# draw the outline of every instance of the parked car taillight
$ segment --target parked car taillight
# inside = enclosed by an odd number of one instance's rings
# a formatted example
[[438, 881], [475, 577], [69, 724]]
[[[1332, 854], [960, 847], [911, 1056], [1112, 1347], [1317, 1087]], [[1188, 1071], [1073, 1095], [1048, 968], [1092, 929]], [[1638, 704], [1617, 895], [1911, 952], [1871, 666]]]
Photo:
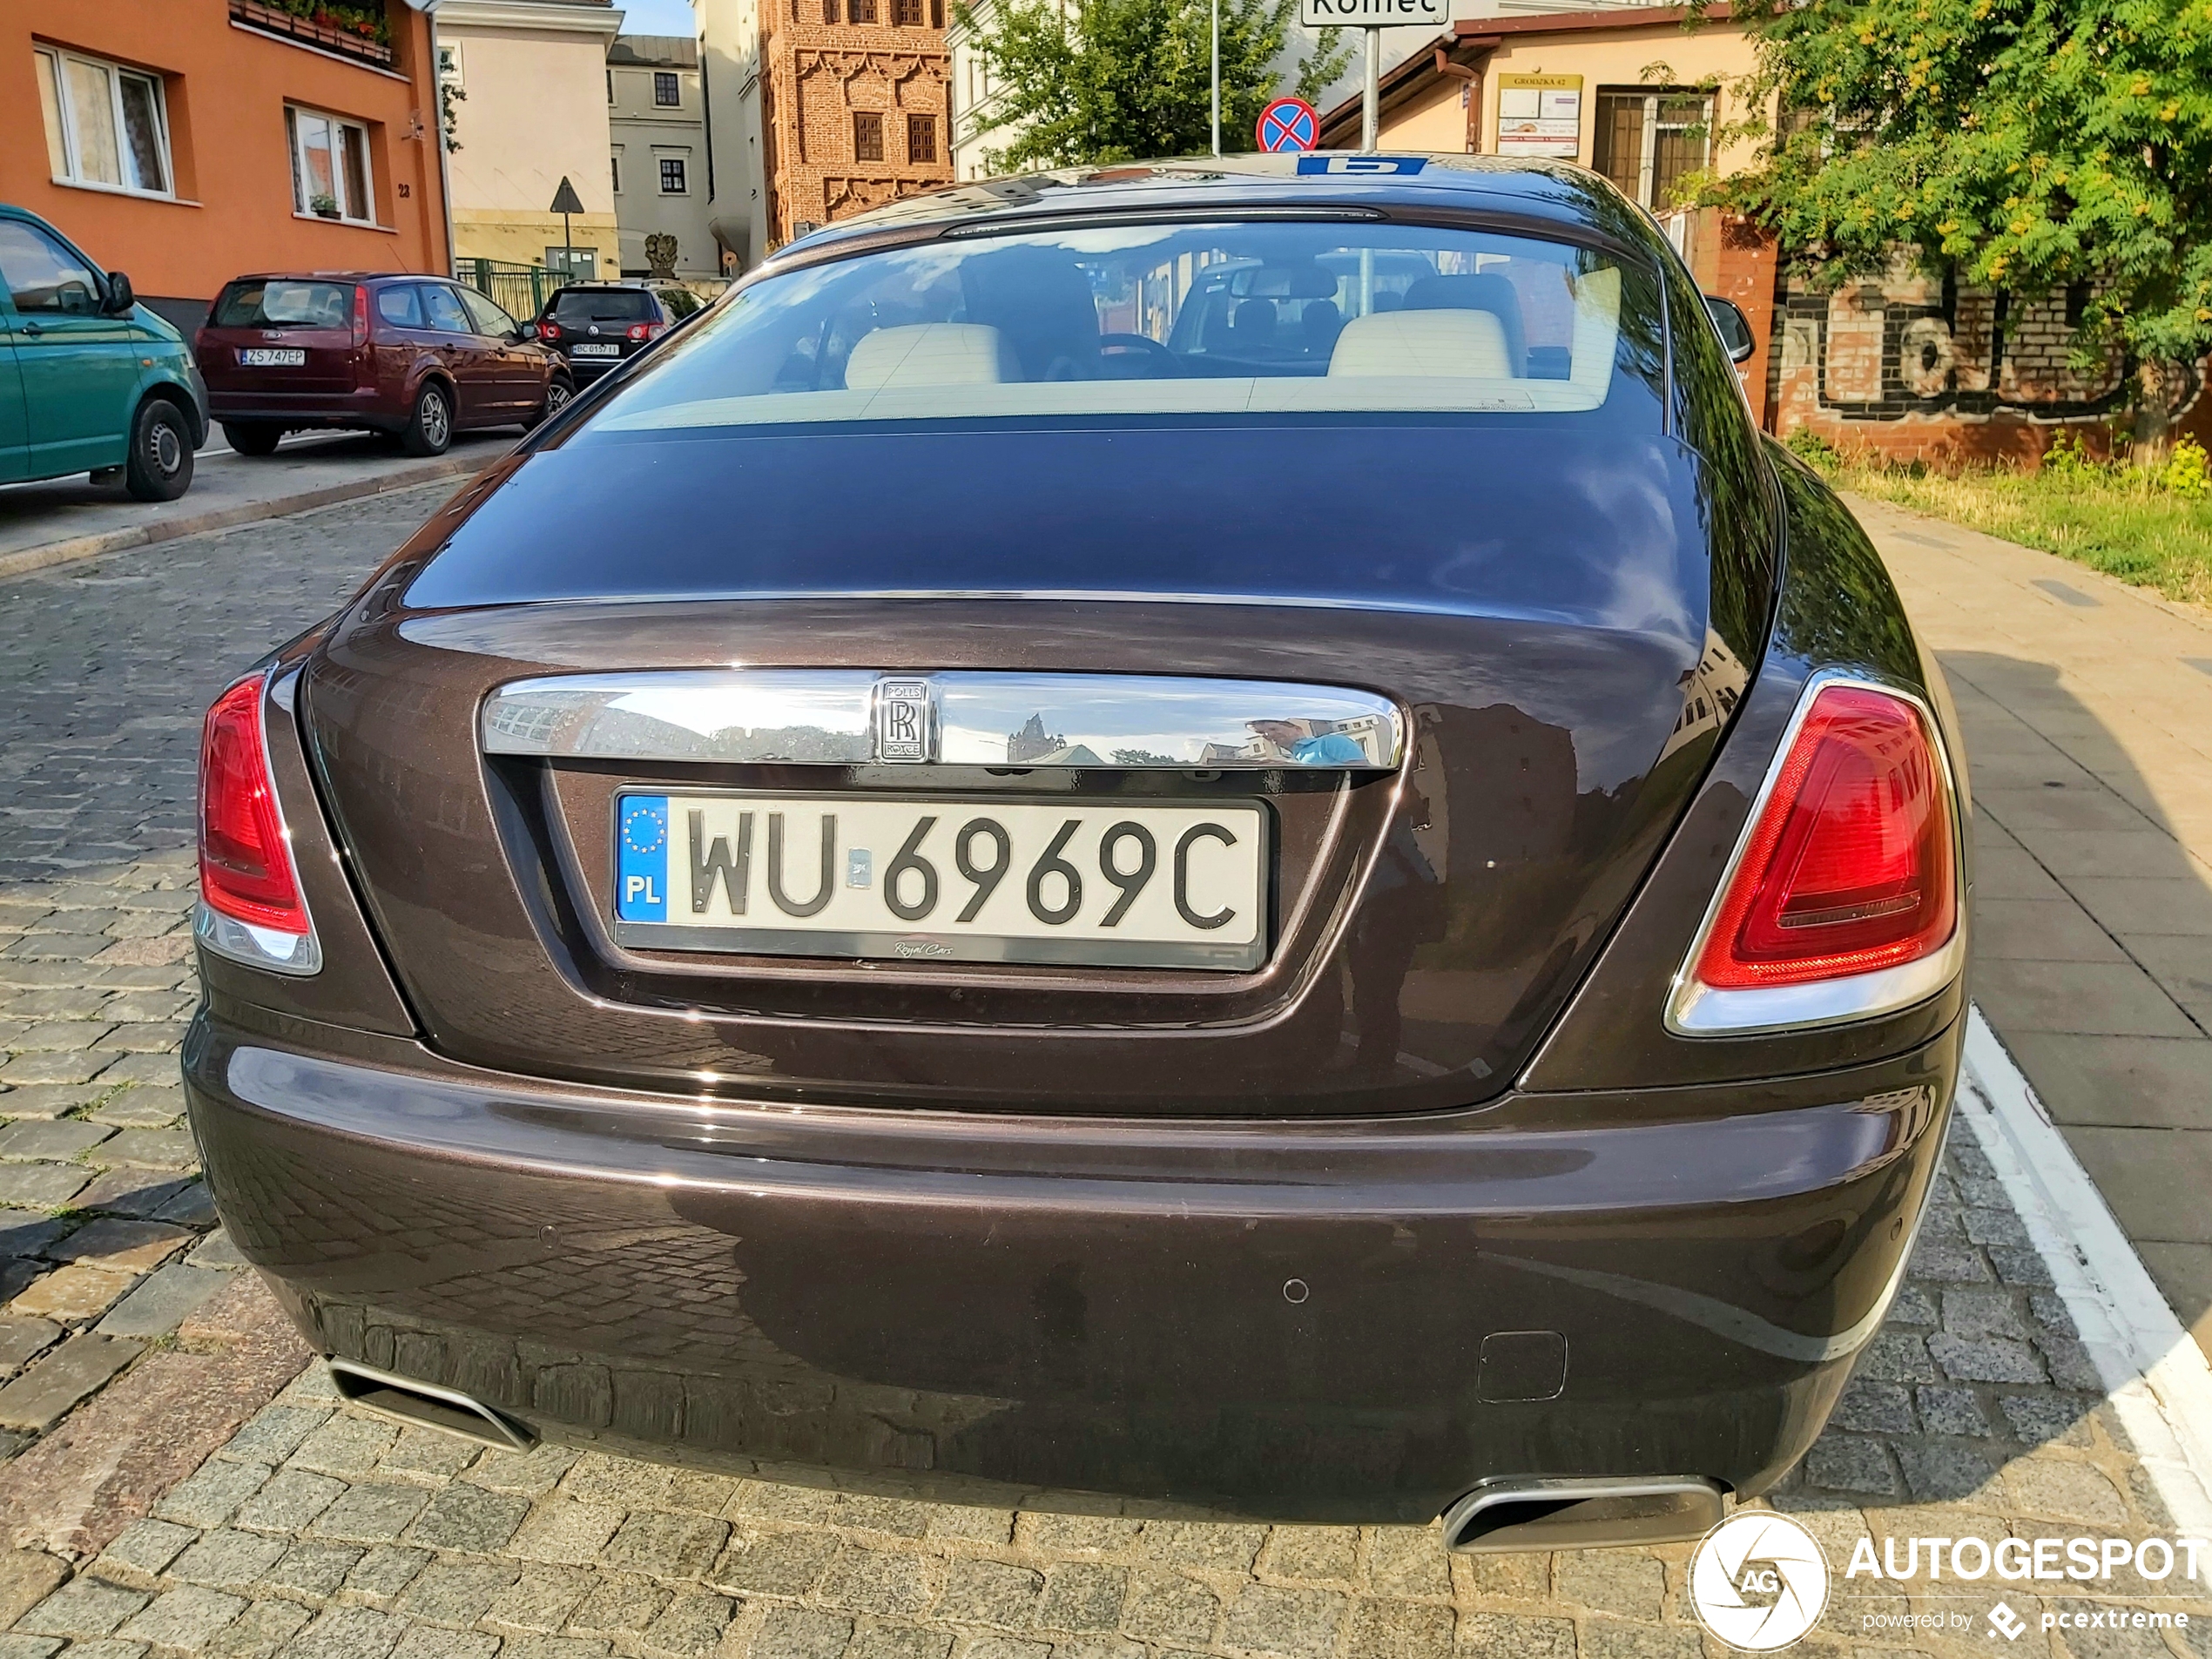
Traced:
[[627, 330], [627, 337], [633, 341], [641, 341], [651, 338], [655, 330], [649, 325], [644, 323], [637, 323], [630, 326]]
[[1673, 1006], [1672, 1022], [1687, 1034], [1716, 1033], [1868, 1017], [1925, 998], [1954, 974], [1959, 902], [1955, 810], [1946, 760], [1925, 710], [1915, 699], [1861, 681], [1822, 684], [1804, 708], [1782, 762], [1772, 775]]
[[313, 973], [319, 965], [319, 954], [271, 773], [262, 723], [266, 675], [258, 673], [231, 686], [214, 703], [206, 718], [201, 753], [199, 832], [200, 936], [224, 954], [283, 971]]
[[560, 336], [560, 330], [557, 324], [550, 320], [536, 324], [535, 331], [540, 338], [549, 341], [556, 341]]
[[368, 343], [370, 331], [368, 290], [365, 285], [356, 285], [354, 289], [354, 296], [351, 328], [353, 346], [357, 348]]

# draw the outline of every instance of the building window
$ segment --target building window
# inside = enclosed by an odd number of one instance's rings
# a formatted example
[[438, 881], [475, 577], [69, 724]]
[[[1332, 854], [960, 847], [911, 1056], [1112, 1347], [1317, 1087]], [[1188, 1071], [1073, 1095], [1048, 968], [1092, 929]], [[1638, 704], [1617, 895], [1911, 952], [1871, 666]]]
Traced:
[[934, 117], [924, 114], [909, 114], [907, 118], [907, 158], [910, 165], [929, 165], [937, 162], [937, 144]]
[[359, 123], [304, 108], [287, 106], [286, 116], [293, 156], [294, 212], [321, 218], [364, 224], [375, 222], [368, 129]]
[[942, 30], [944, 27], [944, 13], [943, 0], [930, 0], [930, 27]]
[[658, 163], [661, 194], [681, 194], [686, 192], [685, 162], [682, 158], [662, 157]]
[[823, 0], [822, 18], [825, 24], [834, 24], [840, 21], [840, 16], [839, 0]]
[[1711, 95], [1698, 91], [1615, 92], [1599, 91], [1594, 165], [1645, 208], [1661, 212], [1673, 206], [1678, 182], [1686, 175], [1703, 169], [1709, 163], [1713, 105]]
[[848, 22], [857, 24], [874, 24], [878, 20], [878, 0], [849, 0], [847, 10]]
[[606, 84], [606, 97], [608, 104], [612, 106], [617, 101], [616, 89], [611, 69], [604, 71]]
[[884, 159], [883, 124], [881, 114], [871, 111], [860, 111], [853, 115], [854, 153], [856, 160], [879, 162]]
[[923, 25], [925, 14], [924, 0], [893, 0], [893, 16], [895, 24], [904, 27], [920, 27]]
[[681, 98], [678, 75], [671, 71], [654, 71], [654, 102], [657, 107], [680, 107]]
[[41, 48], [34, 51], [52, 178], [61, 182], [168, 197], [173, 191], [163, 87], [159, 78], [74, 54]]
[[612, 154], [610, 158], [610, 176], [612, 189], [615, 194], [620, 194], [622, 191], [621, 176], [621, 158], [619, 154]]

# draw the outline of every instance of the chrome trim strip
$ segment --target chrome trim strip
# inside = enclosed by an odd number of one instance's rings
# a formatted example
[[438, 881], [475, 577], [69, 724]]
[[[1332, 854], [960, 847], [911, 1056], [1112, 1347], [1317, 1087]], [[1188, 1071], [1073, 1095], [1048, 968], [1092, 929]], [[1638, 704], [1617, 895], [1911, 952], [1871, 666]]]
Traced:
[[298, 935], [248, 923], [215, 911], [203, 899], [194, 901], [193, 934], [204, 948], [239, 964], [296, 978], [318, 974], [322, 963], [319, 941], [293, 851], [292, 833], [269, 759], [266, 709], [273, 701], [288, 713], [294, 708], [300, 669], [295, 666], [280, 675], [264, 674], [261, 696], [255, 702], [264, 765], [264, 780], [276, 811], [284, 853], [308, 931]]
[[1200, 941], [1036, 939], [1008, 936], [969, 937], [953, 933], [821, 930], [701, 927], [617, 921], [610, 925], [615, 943], [629, 950], [867, 959], [873, 961], [977, 961], [1063, 966], [1187, 968], [1248, 973], [1265, 961], [1266, 938], [1236, 945], [1218, 945]]
[[[361, 1409], [403, 1424], [434, 1427], [457, 1436], [520, 1452], [529, 1452], [538, 1441], [534, 1431], [465, 1393], [339, 1357], [328, 1357], [326, 1361], [342, 1397]], [[348, 1388], [348, 1381], [368, 1384], [399, 1394], [421, 1396], [482, 1423], [482, 1431], [474, 1431], [381, 1405]]]
[[[1719, 1484], [1703, 1477], [1599, 1477], [1504, 1478], [1486, 1482], [1449, 1506], [1440, 1522], [1447, 1551], [1463, 1554], [1520, 1553], [1557, 1548], [1586, 1548], [1677, 1541], [1703, 1535], [1724, 1516], [1727, 1503]], [[1534, 1520], [1511, 1523], [1469, 1539], [1468, 1529], [1486, 1511], [1507, 1505], [1560, 1505]], [[1638, 1499], [1663, 1501], [1667, 1507], [1641, 1514], [1578, 1516], [1576, 1510], [1584, 1503]]]
[[[1394, 770], [1403, 760], [1407, 720], [1391, 699], [1352, 689], [1266, 682], [1153, 676], [738, 668], [561, 676], [518, 681], [495, 689], [483, 705], [479, 730], [486, 753], [639, 761], [867, 763], [875, 760], [874, 688], [884, 678], [927, 680], [937, 696], [936, 765], [995, 767], [1108, 767], [1116, 770]], [[1272, 722], [1291, 729], [1264, 735], [1253, 728]]]
[[[1864, 672], [1831, 669], [1814, 672], [1804, 687], [1675, 980], [1664, 1015], [1665, 1028], [1674, 1035], [1698, 1038], [1766, 1034], [1864, 1021], [1903, 1010], [1934, 996], [1952, 981], [1964, 967], [1966, 954], [1967, 897], [1964, 867], [1966, 826], [1961, 821], [1956, 775], [1940, 723], [1927, 699], [1906, 687]], [[1821, 690], [1838, 685], [1864, 687], [1907, 702], [1919, 712], [1933, 745], [1952, 822], [1956, 913], [1952, 934], [1943, 948], [1928, 957], [1874, 972], [1799, 985], [1720, 990], [1703, 984], [1694, 971], [1814, 702]]]

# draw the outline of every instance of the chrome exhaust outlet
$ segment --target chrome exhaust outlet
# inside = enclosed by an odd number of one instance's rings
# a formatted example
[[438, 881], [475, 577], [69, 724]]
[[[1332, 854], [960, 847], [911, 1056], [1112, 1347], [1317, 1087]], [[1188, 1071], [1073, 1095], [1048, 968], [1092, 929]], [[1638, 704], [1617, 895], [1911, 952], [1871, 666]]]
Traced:
[[400, 1422], [432, 1427], [496, 1448], [525, 1452], [536, 1444], [537, 1435], [525, 1425], [461, 1392], [382, 1371], [349, 1359], [333, 1358], [327, 1361], [337, 1393], [348, 1403]]
[[1447, 1549], [1462, 1553], [1515, 1553], [1674, 1542], [1700, 1538], [1724, 1518], [1723, 1490], [1716, 1481], [1695, 1477], [1570, 1477], [1501, 1480], [1485, 1483], [1448, 1507], [1442, 1521]]

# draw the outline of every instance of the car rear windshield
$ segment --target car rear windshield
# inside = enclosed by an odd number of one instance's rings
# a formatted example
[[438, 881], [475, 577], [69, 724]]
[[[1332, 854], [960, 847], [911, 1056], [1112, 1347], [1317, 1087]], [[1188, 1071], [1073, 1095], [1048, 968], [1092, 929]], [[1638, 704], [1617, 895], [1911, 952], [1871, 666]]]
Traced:
[[1658, 281], [1649, 267], [1583, 246], [1532, 236], [1370, 223], [1136, 224], [947, 239], [826, 263], [759, 281], [699, 323], [659, 365], [613, 398], [593, 426], [603, 431], [830, 421], [1149, 415], [1277, 418], [1301, 413], [1582, 415], [1605, 408], [1622, 374], [1649, 383], [1663, 357]]
[[558, 323], [580, 325], [596, 322], [631, 322], [656, 320], [656, 313], [651, 295], [638, 290], [569, 290], [556, 296], [550, 307], [550, 316]]
[[350, 326], [354, 291], [354, 285], [310, 280], [272, 279], [233, 283], [225, 288], [218, 302], [215, 317], [217, 327], [261, 327], [292, 326], [343, 328]]

